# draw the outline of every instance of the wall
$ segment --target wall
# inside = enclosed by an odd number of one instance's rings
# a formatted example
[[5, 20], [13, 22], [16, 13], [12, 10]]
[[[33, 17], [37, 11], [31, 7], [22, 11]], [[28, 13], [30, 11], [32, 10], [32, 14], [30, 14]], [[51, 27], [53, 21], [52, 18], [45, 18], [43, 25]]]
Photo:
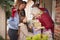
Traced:
[[5, 12], [3, 11], [1, 7], [0, 8], [0, 34], [5, 40]]
[[56, 12], [55, 19], [56, 23], [55, 28], [55, 40], [60, 40], [60, 0], [56, 0], [56, 8], [55, 6]]
[[55, 17], [56, 11], [55, 6], [56, 8], [56, 0], [52, 0], [52, 18], [55, 23]]
[[52, 17], [52, 0], [45, 0], [45, 8], [47, 8], [51, 17]]

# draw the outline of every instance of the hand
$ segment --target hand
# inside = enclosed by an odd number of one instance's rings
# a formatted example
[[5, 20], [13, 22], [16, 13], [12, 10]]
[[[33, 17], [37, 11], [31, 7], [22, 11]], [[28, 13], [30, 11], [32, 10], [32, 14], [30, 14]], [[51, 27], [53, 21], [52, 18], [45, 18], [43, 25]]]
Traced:
[[23, 21], [25, 24], [27, 22], [27, 18], [24, 18]]
[[45, 27], [38, 27], [38, 29], [45, 29]]
[[37, 31], [43, 29], [45, 29], [44, 25], [43, 27], [38, 27], [34, 29]]

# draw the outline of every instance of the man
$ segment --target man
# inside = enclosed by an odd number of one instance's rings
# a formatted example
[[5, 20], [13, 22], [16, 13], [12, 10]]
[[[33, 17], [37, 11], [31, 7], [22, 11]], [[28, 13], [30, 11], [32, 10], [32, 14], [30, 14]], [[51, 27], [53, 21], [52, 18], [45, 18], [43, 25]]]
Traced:
[[[9, 26], [8, 34], [10, 38], [10, 40], [18, 40], [18, 25], [20, 21], [20, 16], [19, 16], [19, 13], [21, 16], [22, 14], [20, 14], [20, 12], [21, 10], [24, 10], [25, 7], [26, 5], [26, 2], [25, 1], [23, 1], [18, 5], [18, 10], [16, 10], [16, 12], [14, 13], [14, 17], [10, 17], [9, 21], [8, 22], [9, 22], [8, 25]], [[25, 13], [23, 13], [23, 15], [25, 15]], [[14, 18], [14, 21], [13, 18]], [[18, 11], [19, 10], [19, 11]]]

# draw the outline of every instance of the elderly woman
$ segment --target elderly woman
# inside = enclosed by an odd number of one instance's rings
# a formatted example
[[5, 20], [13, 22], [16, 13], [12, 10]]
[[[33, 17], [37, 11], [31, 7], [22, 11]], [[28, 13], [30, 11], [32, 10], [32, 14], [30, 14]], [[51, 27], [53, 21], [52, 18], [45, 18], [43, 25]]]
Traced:
[[[48, 35], [49, 39], [49, 40], [53, 40], [52, 37], [52, 33], [54, 29], [54, 24], [51, 18], [48, 14], [49, 13], [45, 13], [41, 10], [35, 6], [35, 7], [32, 8], [32, 13], [34, 17], [38, 20], [40, 21], [38, 22], [40, 22], [42, 26], [44, 26], [45, 29], [42, 30], [42, 33], [46, 35]], [[41, 31], [41, 30], [40, 29], [40, 31]]]

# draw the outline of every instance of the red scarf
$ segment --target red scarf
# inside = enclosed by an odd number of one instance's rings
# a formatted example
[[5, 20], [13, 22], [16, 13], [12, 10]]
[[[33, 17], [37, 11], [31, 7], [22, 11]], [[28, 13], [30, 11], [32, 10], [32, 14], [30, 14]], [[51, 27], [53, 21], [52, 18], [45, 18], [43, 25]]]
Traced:
[[12, 9], [12, 17], [14, 18], [16, 10], [16, 8], [14, 6]]

